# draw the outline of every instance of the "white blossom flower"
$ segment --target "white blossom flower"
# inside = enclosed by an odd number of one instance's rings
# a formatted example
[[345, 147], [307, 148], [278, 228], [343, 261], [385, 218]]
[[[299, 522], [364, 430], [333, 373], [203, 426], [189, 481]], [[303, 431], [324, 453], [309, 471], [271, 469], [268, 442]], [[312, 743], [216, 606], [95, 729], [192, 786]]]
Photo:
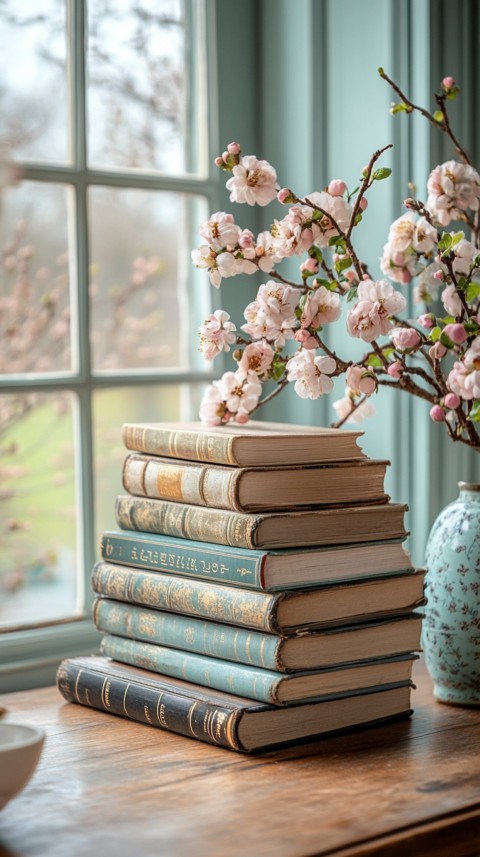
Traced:
[[365, 400], [354, 409], [355, 399], [351, 397], [348, 386], [345, 397], [332, 403], [339, 421], [344, 421], [347, 423], [358, 424], [362, 423], [364, 419], [375, 415], [375, 408], [369, 400]]
[[206, 360], [212, 360], [223, 350], [230, 351], [230, 346], [236, 342], [236, 327], [234, 323], [230, 321], [230, 315], [224, 311], [220, 310], [216, 310], [204, 323], [200, 328], [200, 349], [203, 355]]
[[286, 368], [288, 381], [295, 381], [295, 392], [302, 398], [315, 399], [324, 394], [331, 392], [333, 388], [333, 380], [329, 377], [336, 369], [336, 363], [334, 359], [327, 356], [316, 355], [314, 350], [300, 349], [287, 363]]
[[278, 188], [276, 170], [265, 160], [258, 160], [254, 155], [241, 157], [239, 164], [233, 167], [232, 176], [225, 184], [230, 193], [230, 201], [255, 205], [265, 206], [275, 198]]
[[311, 327], [317, 329], [324, 324], [336, 321], [341, 316], [341, 307], [339, 295], [321, 285], [316, 291], [309, 293], [304, 304], [300, 321], [303, 328]]
[[199, 231], [201, 236], [206, 239], [210, 247], [217, 251], [227, 248], [233, 249], [237, 243], [242, 230], [239, 226], [235, 224], [233, 216], [224, 212], [216, 212], [210, 216], [209, 220], [204, 222], [201, 226]]
[[479, 209], [480, 187], [480, 177], [476, 170], [468, 164], [450, 160], [434, 168], [429, 177], [427, 185], [429, 193], [426, 206], [434, 219], [443, 226], [447, 225], [453, 220], [457, 219], [468, 209], [475, 211]]
[[293, 330], [297, 323], [295, 312], [299, 296], [297, 290], [289, 286], [277, 283], [272, 280], [259, 287], [256, 299], [247, 306], [244, 312], [247, 323], [241, 327], [246, 332], [254, 339], [265, 339], [269, 341], [273, 341], [276, 348], [282, 348], [286, 340], [293, 337]]

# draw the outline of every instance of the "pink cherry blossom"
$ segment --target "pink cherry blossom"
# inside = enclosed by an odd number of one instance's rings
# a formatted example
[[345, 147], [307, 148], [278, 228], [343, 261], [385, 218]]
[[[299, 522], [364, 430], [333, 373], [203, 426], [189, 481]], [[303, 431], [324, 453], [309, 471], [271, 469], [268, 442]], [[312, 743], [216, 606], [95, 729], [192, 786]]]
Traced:
[[315, 399], [322, 395], [330, 392], [333, 388], [333, 381], [329, 376], [336, 370], [336, 361], [327, 356], [316, 356], [313, 350], [300, 349], [288, 362], [286, 366], [288, 381], [295, 381], [295, 392], [302, 398]]
[[462, 360], [455, 362], [453, 367], [448, 376], [447, 383], [450, 390], [464, 400], [470, 400], [480, 398], [480, 336], [477, 336], [470, 347], [465, 353]]
[[313, 335], [306, 329], [302, 328], [296, 331], [294, 336], [295, 340], [302, 344], [303, 348], [310, 349], [316, 349], [319, 344], [318, 339]]
[[423, 327], [427, 329], [431, 329], [436, 326], [436, 321], [435, 317], [432, 313], [423, 314], [419, 316], [417, 320], [419, 324]]
[[461, 401], [460, 397], [454, 393], [448, 393], [445, 397], [444, 402], [446, 407], [452, 409], [456, 409], [460, 405]]
[[233, 216], [224, 212], [214, 212], [209, 219], [202, 224], [199, 231], [202, 236], [214, 250], [218, 251], [228, 247], [233, 248], [236, 244], [242, 231], [240, 227], [235, 224]]
[[239, 163], [232, 168], [232, 177], [226, 182], [226, 186], [230, 193], [230, 201], [255, 205], [265, 206], [276, 197], [278, 188], [276, 170], [265, 160], [259, 160], [253, 155], [240, 157]]
[[390, 337], [396, 350], [401, 351], [410, 351], [416, 348], [421, 342], [421, 335], [415, 329], [411, 328], [400, 327], [393, 329], [390, 333]]
[[246, 332], [254, 339], [265, 339], [269, 341], [273, 341], [276, 348], [282, 348], [287, 339], [293, 338], [294, 329], [297, 325], [297, 320], [295, 312], [298, 303], [299, 295], [296, 289], [271, 280], [259, 288], [256, 299], [247, 306], [244, 312], [247, 323], [241, 327]]
[[357, 293], [360, 300], [349, 313], [347, 319], [347, 328], [351, 336], [362, 338], [364, 341], [371, 342], [379, 336], [387, 334], [393, 325], [391, 315], [396, 314], [405, 308], [406, 300], [402, 294], [394, 290], [391, 284], [384, 280], [376, 281], [366, 279], [359, 284]]
[[394, 378], [400, 378], [404, 371], [404, 368], [401, 362], [397, 361], [393, 361], [388, 367], [387, 371], [388, 375]]
[[228, 412], [234, 415], [234, 418], [248, 416], [257, 405], [262, 390], [262, 386], [256, 374], [252, 372], [247, 373], [246, 377], [243, 373], [231, 372], [225, 372], [220, 380], [212, 383], [217, 386], [222, 398], [225, 402]]
[[237, 376], [246, 378], [251, 371], [260, 377], [266, 376], [272, 364], [275, 352], [273, 348], [264, 340], [249, 344], [244, 350], [238, 365]]
[[444, 328], [443, 332], [450, 340], [456, 344], [461, 344], [467, 339], [468, 335], [463, 325], [458, 323], [452, 324], [447, 324]]
[[351, 365], [347, 370], [346, 377], [347, 389], [356, 396], [363, 394], [370, 397], [377, 389], [377, 380], [375, 374], [362, 366], [356, 365]]
[[400, 251], [394, 251], [389, 242], [384, 245], [383, 254], [380, 261], [380, 268], [382, 272], [391, 279], [402, 284], [408, 284], [418, 272], [417, 256], [413, 252], [407, 253]]
[[224, 420], [226, 410], [226, 406], [218, 386], [218, 382], [214, 382], [206, 388], [200, 404], [199, 413], [200, 420], [205, 424], [211, 426], [220, 425]]
[[340, 296], [321, 285], [315, 292], [308, 293], [302, 312], [300, 321], [302, 328], [310, 327], [317, 330], [321, 325], [336, 321], [341, 315]]
[[369, 400], [365, 400], [354, 409], [355, 400], [351, 395], [347, 386], [345, 397], [332, 403], [336, 412], [338, 420], [343, 422], [355, 424], [361, 424], [365, 418], [372, 417], [375, 413], [375, 408]]
[[353, 210], [351, 205], [342, 196], [333, 196], [325, 191], [320, 192], [311, 192], [306, 198], [311, 203], [325, 213], [320, 220], [316, 220], [312, 226], [313, 239], [315, 244], [321, 247], [326, 247], [331, 236], [338, 235], [338, 229], [332, 223], [328, 216], [331, 215], [335, 222], [342, 230], [346, 231], [349, 226]]
[[440, 422], [444, 421], [446, 416], [445, 411], [440, 405], [436, 404], [430, 410], [430, 416], [433, 421]]
[[427, 201], [427, 208], [435, 220], [443, 226], [448, 225], [451, 221], [459, 218], [461, 213], [469, 209], [476, 212], [479, 206], [480, 190], [480, 177], [475, 169], [468, 164], [451, 160], [436, 167], [430, 174], [427, 185], [429, 193]]
[[347, 186], [344, 181], [338, 179], [334, 179], [330, 181], [327, 189], [329, 194], [332, 196], [343, 196], [343, 195], [347, 189]]
[[312, 209], [305, 205], [295, 205], [290, 207], [286, 216], [281, 220], [275, 220], [271, 230], [275, 253], [279, 259], [286, 258], [305, 252], [312, 246], [314, 239], [312, 216]]
[[453, 316], [460, 316], [463, 310], [463, 305], [455, 287], [452, 283], [444, 289], [441, 295], [441, 299], [447, 313]]
[[276, 255], [276, 249], [273, 236], [270, 231], [263, 231], [257, 236], [256, 241], [255, 250], [258, 267], [265, 273], [269, 273], [280, 260], [280, 256]]
[[319, 264], [316, 258], [312, 257], [308, 257], [305, 261], [301, 263], [300, 267], [300, 271], [310, 274], [314, 274], [318, 273], [319, 268]]
[[229, 321], [230, 317], [229, 314], [221, 310], [216, 310], [204, 323], [200, 328], [200, 349], [205, 359], [210, 360], [214, 359], [222, 350], [230, 351], [230, 346], [236, 342], [236, 337], [235, 332], [236, 328], [235, 324]]
[[438, 340], [435, 344], [430, 347], [428, 352], [430, 357], [435, 360], [439, 360], [443, 358], [447, 352], [448, 349]]

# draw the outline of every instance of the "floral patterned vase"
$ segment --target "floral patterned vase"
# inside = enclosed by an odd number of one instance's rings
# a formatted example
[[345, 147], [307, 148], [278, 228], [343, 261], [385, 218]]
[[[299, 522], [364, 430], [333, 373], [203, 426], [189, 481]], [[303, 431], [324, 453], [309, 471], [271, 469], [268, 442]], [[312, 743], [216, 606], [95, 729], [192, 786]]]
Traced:
[[434, 695], [439, 701], [452, 704], [480, 706], [480, 484], [459, 482], [459, 497], [442, 511], [433, 525], [426, 548], [426, 594], [427, 601], [423, 626], [423, 646], [428, 669], [434, 682]]

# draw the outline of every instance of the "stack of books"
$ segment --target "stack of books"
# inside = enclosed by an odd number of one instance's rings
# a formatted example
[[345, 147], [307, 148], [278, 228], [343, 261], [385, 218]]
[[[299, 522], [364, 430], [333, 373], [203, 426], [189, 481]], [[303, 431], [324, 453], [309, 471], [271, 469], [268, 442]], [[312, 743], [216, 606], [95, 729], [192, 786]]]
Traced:
[[404, 505], [392, 503], [383, 489], [387, 462], [366, 458], [357, 444], [361, 433], [268, 423], [207, 429], [199, 424], [125, 424], [122, 435], [128, 451], [123, 468], [124, 493], [115, 500], [118, 529], [102, 534], [101, 559], [93, 568], [94, 620], [102, 636], [101, 655], [65, 660], [58, 671], [58, 686], [65, 698], [215, 744], [247, 752], [411, 714], [411, 668], [420, 644], [421, 617], [415, 610], [423, 601], [423, 570], [414, 569], [405, 547]]

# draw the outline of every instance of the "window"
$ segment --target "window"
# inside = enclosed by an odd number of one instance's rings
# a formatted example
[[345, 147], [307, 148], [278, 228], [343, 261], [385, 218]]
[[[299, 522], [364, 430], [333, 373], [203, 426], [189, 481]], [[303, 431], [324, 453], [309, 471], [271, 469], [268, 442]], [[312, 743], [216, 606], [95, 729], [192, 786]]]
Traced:
[[21, 181], [3, 191], [1, 218], [2, 250], [0, 336], [0, 631], [0, 679], [10, 688], [9, 678], [18, 659], [45, 665], [70, 652], [90, 651], [95, 637], [89, 617], [91, 601], [89, 579], [100, 532], [114, 525], [114, 497], [121, 491], [122, 421], [148, 419], [190, 419], [196, 414], [203, 384], [210, 376], [190, 334], [211, 302], [207, 283], [188, 262], [197, 226], [214, 204], [217, 184], [209, 170], [211, 164], [207, 96], [207, 35], [210, 0], [96, 0], [92, 3], [57, 0], [4, 0], [0, 4], [0, 103], [2, 156], [9, 151], [21, 170]]

